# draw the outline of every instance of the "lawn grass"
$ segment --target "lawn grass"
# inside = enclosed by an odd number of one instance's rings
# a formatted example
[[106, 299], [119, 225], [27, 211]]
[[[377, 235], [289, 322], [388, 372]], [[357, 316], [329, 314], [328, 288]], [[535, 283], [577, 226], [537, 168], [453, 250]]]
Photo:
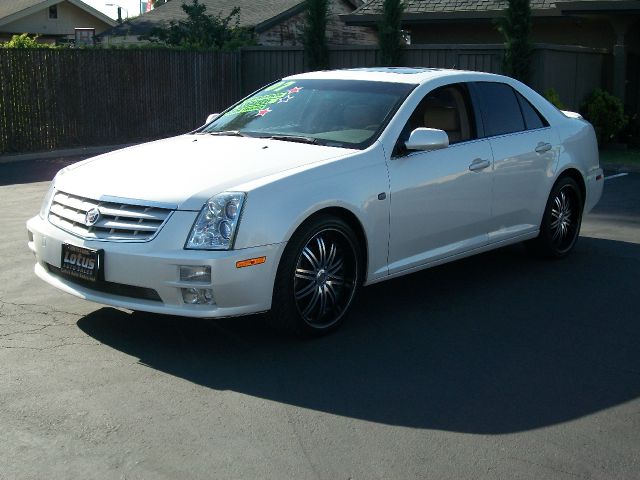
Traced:
[[605, 165], [607, 164], [612, 165], [628, 165], [640, 167], [640, 149], [617, 150], [613, 149], [600, 149], [600, 162]]

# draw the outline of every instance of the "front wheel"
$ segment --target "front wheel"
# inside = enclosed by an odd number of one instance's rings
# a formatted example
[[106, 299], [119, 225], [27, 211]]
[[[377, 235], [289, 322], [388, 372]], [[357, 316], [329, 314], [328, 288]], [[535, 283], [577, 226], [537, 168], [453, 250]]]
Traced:
[[272, 302], [272, 309], [269, 315], [271, 323], [275, 326], [303, 336], [318, 336], [334, 330], [341, 324], [352, 302], [360, 283], [361, 253], [357, 237], [351, 227], [341, 219], [331, 216], [322, 216], [314, 218], [305, 224], [293, 235], [284, 252], [277, 272]]
[[575, 180], [569, 177], [563, 177], [555, 184], [548, 199], [538, 237], [530, 241], [527, 245], [537, 254], [551, 258], [562, 258], [569, 254], [576, 242], [580, 232], [583, 208], [583, 201], [581, 192]]

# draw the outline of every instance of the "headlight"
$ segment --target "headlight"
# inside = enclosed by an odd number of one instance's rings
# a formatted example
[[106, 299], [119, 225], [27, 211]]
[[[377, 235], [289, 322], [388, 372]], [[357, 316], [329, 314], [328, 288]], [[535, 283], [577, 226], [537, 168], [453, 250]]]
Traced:
[[42, 201], [39, 213], [39, 215], [42, 219], [46, 219], [48, 211], [55, 189], [54, 190], [55, 178], [50, 184], [48, 190], [45, 195]]
[[191, 230], [185, 246], [186, 249], [223, 250], [227, 250], [232, 247], [246, 194], [241, 192], [224, 192], [209, 199], [200, 212]]

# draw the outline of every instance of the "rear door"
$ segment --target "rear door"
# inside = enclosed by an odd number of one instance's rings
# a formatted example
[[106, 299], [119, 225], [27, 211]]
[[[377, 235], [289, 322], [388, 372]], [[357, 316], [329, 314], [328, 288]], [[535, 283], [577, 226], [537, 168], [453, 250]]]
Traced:
[[558, 137], [545, 119], [525, 97], [507, 84], [499, 82], [474, 82], [471, 87], [475, 103], [479, 105], [482, 115], [484, 136], [489, 138], [494, 160], [492, 211], [492, 219], [489, 231], [489, 244], [535, 231], [539, 226], [549, 191], [549, 179], [553, 177], [558, 157], [559, 147]]

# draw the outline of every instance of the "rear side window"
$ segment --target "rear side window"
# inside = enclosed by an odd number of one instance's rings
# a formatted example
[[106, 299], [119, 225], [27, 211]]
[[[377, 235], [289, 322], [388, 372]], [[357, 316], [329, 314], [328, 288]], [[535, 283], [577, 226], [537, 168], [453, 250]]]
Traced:
[[500, 83], [490, 82], [476, 82], [475, 86], [484, 122], [484, 130], [485, 136], [494, 136], [517, 132], [525, 130], [525, 125], [519, 102], [513, 89], [508, 85]]
[[542, 128], [548, 126], [548, 122], [542, 116], [531, 104], [530, 102], [523, 97], [520, 93], [516, 92], [517, 97], [520, 105], [525, 122], [527, 130]]

